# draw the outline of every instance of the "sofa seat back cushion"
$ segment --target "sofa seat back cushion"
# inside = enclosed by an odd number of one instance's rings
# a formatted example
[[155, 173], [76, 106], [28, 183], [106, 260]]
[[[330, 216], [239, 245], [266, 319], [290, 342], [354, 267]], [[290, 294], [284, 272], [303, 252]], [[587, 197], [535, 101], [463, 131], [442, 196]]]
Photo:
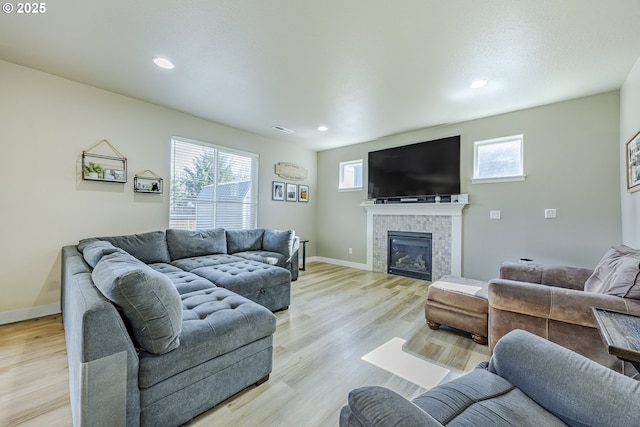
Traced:
[[166, 232], [167, 245], [170, 257], [172, 261], [179, 259], [195, 257], [216, 254], [227, 254], [227, 243], [225, 230], [221, 228], [215, 228], [213, 229], [194, 230], [168, 229]]
[[565, 426], [566, 424], [544, 409], [529, 397], [506, 380], [482, 367], [478, 367], [469, 373], [450, 382], [439, 385], [413, 400], [416, 405], [442, 424], [463, 425], [522, 426]]
[[267, 288], [290, 284], [291, 279], [291, 275], [289, 271], [283, 268], [269, 265], [259, 262], [247, 260], [233, 263], [195, 269], [191, 272], [209, 280], [217, 286], [225, 288], [243, 296], [248, 296]]
[[83, 246], [82, 254], [84, 259], [91, 268], [95, 268], [95, 267], [104, 255], [108, 255], [117, 252], [121, 252], [126, 253], [121, 249], [116, 247], [108, 241], [94, 240]]
[[182, 306], [180, 297], [175, 287], [169, 278], [153, 269], [127, 253], [116, 252], [111, 254], [103, 256], [96, 266], [92, 273], [93, 282], [103, 295], [119, 307], [131, 327], [131, 331], [138, 345], [150, 353], [161, 354], [168, 352], [178, 347], [180, 343], [179, 339], [182, 326]]
[[640, 250], [636, 250], [623, 245], [612, 247], [607, 251], [585, 283], [584, 291], [605, 294], [634, 299], [640, 299]]
[[248, 229], [246, 230], [226, 230], [227, 246], [227, 253], [234, 254], [238, 252], [253, 251], [263, 249], [263, 237], [265, 230], [263, 229]]
[[234, 255], [224, 254], [218, 254], [216, 255], [210, 255], [188, 258], [176, 260], [171, 262], [172, 265], [186, 271], [192, 271], [199, 268], [214, 266], [242, 261], [245, 259]]
[[268, 251], [261, 250], [257, 251], [238, 252], [233, 255], [242, 258], [246, 260], [250, 260], [260, 262], [265, 264], [288, 268], [288, 259], [282, 254], [278, 252], [274, 252]]
[[171, 352], [159, 356], [141, 353], [140, 357], [139, 384], [140, 388], [147, 388], [164, 380], [236, 349], [272, 335], [276, 327], [276, 318], [269, 310], [224, 288], [210, 288], [182, 294], [183, 320], [180, 347]]
[[[493, 355], [488, 366], [488, 370], [495, 373], [520, 389], [548, 411], [554, 414], [568, 424], [575, 426], [598, 426], [609, 425], [624, 426], [637, 425], [640, 418], [640, 382], [617, 372], [552, 342], [522, 330], [515, 330], [501, 338], [495, 347]], [[538, 425], [546, 425], [542, 422]]]
[[290, 229], [281, 231], [279, 230], [265, 229], [262, 244], [262, 249], [266, 251], [276, 252], [285, 255], [288, 262], [293, 254], [294, 236], [294, 231]]
[[90, 243], [99, 240], [110, 242], [115, 246], [122, 249], [144, 263], [148, 264], [162, 262], [170, 262], [169, 252], [168, 252], [166, 239], [164, 231], [155, 231], [146, 233], [118, 236], [112, 236], [84, 239], [79, 242], [78, 249], [84, 253], [84, 247]]

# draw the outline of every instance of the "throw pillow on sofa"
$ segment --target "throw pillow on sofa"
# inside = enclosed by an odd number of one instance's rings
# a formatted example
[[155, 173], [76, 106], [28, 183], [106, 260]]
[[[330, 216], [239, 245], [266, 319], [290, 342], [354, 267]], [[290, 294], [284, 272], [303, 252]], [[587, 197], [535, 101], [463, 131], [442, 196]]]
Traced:
[[92, 278], [96, 286], [104, 296], [120, 307], [124, 316], [131, 326], [132, 332], [138, 344], [146, 351], [156, 354], [162, 354], [170, 351], [179, 346], [179, 338], [182, 326], [182, 306], [181, 299], [174, 285], [168, 277], [154, 270], [129, 254], [121, 252], [104, 255], [92, 272]]
[[164, 231], [153, 231], [144, 233], [118, 236], [112, 236], [84, 239], [80, 241], [78, 248], [82, 253], [86, 245], [92, 242], [99, 240], [110, 242], [115, 246], [122, 249], [136, 258], [147, 264], [156, 263], [169, 263], [170, 259]]
[[594, 270], [593, 274], [589, 277], [585, 283], [584, 290], [588, 292], [594, 292], [628, 298], [640, 299], [640, 251], [628, 247], [624, 245], [612, 247], [607, 251]]
[[109, 255], [109, 254], [122, 251], [122, 249], [117, 248], [109, 242], [97, 240], [90, 243], [83, 247], [82, 253], [84, 258], [87, 263], [91, 268], [95, 268], [95, 267], [104, 255]]
[[267, 251], [276, 252], [286, 255], [291, 255], [293, 247], [294, 233], [292, 229], [281, 231], [277, 230], [265, 229], [262, 244], [262, 249]]
[[172, 229], [167, 229], [166, 235], [168, 250], [172, 261], [180, 259], [217, 254], [227, 254], [227, 244], [225, 230], [221, 228], [215, 228], [213, 229], [194, 230]]

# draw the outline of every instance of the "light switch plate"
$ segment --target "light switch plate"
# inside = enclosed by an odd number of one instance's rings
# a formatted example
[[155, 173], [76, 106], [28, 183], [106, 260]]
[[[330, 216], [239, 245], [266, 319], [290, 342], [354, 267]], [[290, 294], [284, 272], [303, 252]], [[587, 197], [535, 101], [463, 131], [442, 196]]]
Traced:
[[500, 220], [501, 218], [501, 211], [497, 210], [499, 211], [490, 211], [490, 219], [493, 220]]
[[544, 214], [544, 218], [547, 219], [555, 219], [556, 217], [556, 209], [545, 209]]

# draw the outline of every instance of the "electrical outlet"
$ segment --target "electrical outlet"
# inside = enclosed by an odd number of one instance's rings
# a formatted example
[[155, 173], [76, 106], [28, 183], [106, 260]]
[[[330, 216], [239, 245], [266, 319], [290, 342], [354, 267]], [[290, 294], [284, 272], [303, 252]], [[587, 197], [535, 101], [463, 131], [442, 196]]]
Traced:
[[353, 250], [352, 248], [348, 248], [348, 252], [350, 256], [351, 255], [353, 254]]
[[544, 214], [544, 218], [547, 219], [555, 219], [556, 217], [556, 209], [545, 209]]
[[490, 211], [490, 219], [493, 220], [500, 220], [501, 218], [501, 211], [497, 210], [499, 211]]

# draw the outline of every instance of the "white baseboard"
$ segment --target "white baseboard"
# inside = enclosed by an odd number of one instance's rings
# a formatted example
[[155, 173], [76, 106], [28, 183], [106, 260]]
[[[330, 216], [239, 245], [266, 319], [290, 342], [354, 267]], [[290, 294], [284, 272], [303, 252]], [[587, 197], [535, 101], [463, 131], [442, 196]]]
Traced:
[[357, 263], [336, 259], [322, 257], [314, 256], [308, 258], [306, 262], [314, 262], [312, 261], [322, 262], [347, 267], [370, 271], [366, 263]]
[[61, 311], [60, 302], [54, 303], [7, 312], [0, 313], [0, 325], [12, 323], [60, 313]]

